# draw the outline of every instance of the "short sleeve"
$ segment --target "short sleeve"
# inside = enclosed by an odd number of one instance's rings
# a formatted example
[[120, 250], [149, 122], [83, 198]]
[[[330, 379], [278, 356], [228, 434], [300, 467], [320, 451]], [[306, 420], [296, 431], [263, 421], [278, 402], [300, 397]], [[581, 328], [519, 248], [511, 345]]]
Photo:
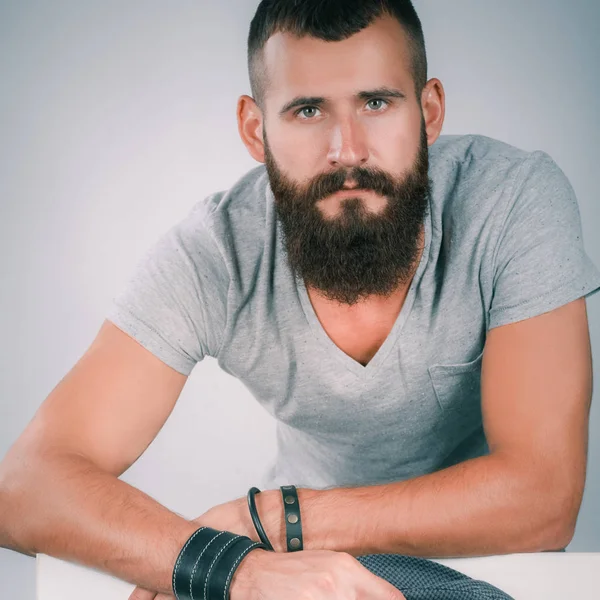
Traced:
[[588, 296], [600, 289], [600, 272], [587, 254], [584, 248], [579, 207], [573, 188], [564, 173], [547, 153], [536, 150], [523, 162], [510, 202], [505, 212], [494, 257], [493, 293], [489, 312], [488, 329], [542, 314], [579, 298]]
[[184, 375], [189, 375], [196, 363], [201, 361], [205, 355], [217, 353], [225, 320], [228, 280], [223, 263], [204, 221], [204, 210], [193, 209], [187, 217], [170, 229], [158, 239], [137, 264], [124, 288], [114, 297], [106, 317], [166, 364]]

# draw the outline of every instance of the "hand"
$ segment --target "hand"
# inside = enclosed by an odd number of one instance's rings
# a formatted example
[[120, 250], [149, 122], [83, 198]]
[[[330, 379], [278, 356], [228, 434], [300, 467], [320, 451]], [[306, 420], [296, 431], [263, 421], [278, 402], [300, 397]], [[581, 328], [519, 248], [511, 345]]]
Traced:
[[349, 553], [326, 550], [305, 550], [297, 552], [275, 553], [259, 548], [248, 553], [234, 574], [230, 588], [230, 600], [296, 600], [299, 596], [305, 600], [407, 600], [403, 593], [386, 580], [376, 575], [365, 567]]
[[[200, 527], [207, 526], [220, 531], [227, 531], [248, 537], [257, 542], [261, 541], [255, 528], [250, 515], [247, 502], [247, 497], [243, 496], [234, 500], [226, 502], [211, 508], [202, 515], [192, 521]], [[279, 490], [265, 490], [255, 496], [257, 510], [268, 537], [276, 551], [280, 551], [281, 546], [278, 534], [283, 515]], [[175, 600], [175, 596], [171, 594], [158, 594], [154, 591], [148, 590], [138, 586], [133, 591], [127, 600]]]

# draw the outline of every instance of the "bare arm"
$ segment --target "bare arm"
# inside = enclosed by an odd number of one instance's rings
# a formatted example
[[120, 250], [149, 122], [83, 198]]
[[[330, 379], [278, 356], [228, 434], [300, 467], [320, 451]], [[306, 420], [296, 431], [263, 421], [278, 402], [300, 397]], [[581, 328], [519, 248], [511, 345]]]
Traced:
[[165, 593], [172, 593], [171, 576], [178, 553], [198, 526], [164, 507], [149, 496], [118, 478], [143, 452], [158, 433], [171, 412], [187, 378], [162, 362], [110, 322], [106, 320], [93, 344], [50, 394], [0, 465], [0, 546], [30, 555], [42, 553], [102, 570], [128, 582]]
[[7, 506], [0, 532], [0, 545], [27, 554], [42, 553], [99, 569], [142, 587], [165, 593], [172, 593], [171, 576], [178, 553], [198, 526], [172, 512], [138, 489], [99, 469], [84, 457], [64, 455], [46, 456], [39, 459], [32, 455], [26, 459], [28, 464], [33, 457], [38, 466], [28, 467], [28, 475], [12, 493], [9, 489]]

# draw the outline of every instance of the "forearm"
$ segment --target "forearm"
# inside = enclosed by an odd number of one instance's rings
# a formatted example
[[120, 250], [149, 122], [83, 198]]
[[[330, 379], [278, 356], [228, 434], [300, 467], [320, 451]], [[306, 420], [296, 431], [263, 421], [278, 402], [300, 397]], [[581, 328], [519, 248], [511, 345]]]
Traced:
[[[348, 552], [354, 556], [371, 553], [396, 553], [427, 557], [457, 557], [540, 551], [559, 548], [564, 542], [564, 521], [560, 518], [557, 501], [559, 490], [552, 494], [532, 485], [526, 476], [516, 476], [514, 466], [496, 456], [490, 455], [463, 462], [443, 470], [404, 481], [372, 486], [323, 490], [298, 489], [303, 529], [304, 549], [324, 549]], [[279, 551], [285, 549], [285, 526], [282, 519], [272, 524]], [[277, 513], [282, 511], [280, 506], [271, 510]]]
[[114, 476], [99, 469], [82, 457], [63, 455], [30, 460], [19, 466], [19, 476], [3, 476], [0, 498], [0, 545], [32, 556], [41, 553], [102, 570], [130, 583], [164, 593], [172, 593], [171, 578], [176, 559], [185, 542], [198, 527], [184, 518], [170, 511], [146, 494]]

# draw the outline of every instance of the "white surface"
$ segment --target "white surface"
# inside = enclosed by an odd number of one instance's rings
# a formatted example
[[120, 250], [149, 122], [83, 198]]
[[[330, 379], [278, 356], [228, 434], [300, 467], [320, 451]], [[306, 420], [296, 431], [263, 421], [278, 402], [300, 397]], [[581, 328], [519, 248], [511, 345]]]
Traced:
[[[600, 598], [596, 573], [600, 571], [600, 553], [548, 552], [466, 558], [438, 559], [434, 561], [464, 573], [472, 578], [486, 581], [501, 589], [518, 600], [591, 600]], [[96, 570], [66, 562], [40, 553], [36, 562], [36, 578], [37, 600], [127, 600], [135, 586]]]

